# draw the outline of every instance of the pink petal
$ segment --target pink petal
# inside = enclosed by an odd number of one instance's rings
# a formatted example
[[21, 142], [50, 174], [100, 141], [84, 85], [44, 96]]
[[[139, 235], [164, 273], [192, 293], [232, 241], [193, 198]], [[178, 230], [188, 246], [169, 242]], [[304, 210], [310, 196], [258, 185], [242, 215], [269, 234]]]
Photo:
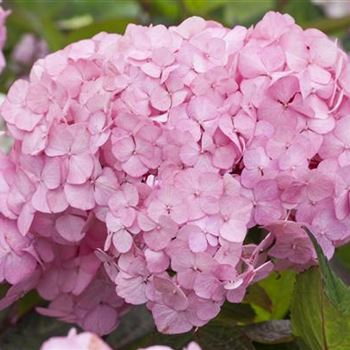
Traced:
[[133, 156], [129, 158], [129, 160], [122, 164], [122, 166], [123, 170], [131, 176], [135, 177], [139, 177], [145, 174], [148, 170], [148, 168], [140, 161], [139, 157], [135, 156]]
[[35, 269], [37, 264], [34, 258], [28, 254], [24, 253], [20, 256], [14, 253], [7, 255], [6, 262], [4, 268], [5, 278], [8, 282], [14, 285], [22, 281], [31, 276]]
[[46, 154], [51, 157], [59, 156], [67, 154], [69, 152], [73, 139], [72, 135], [68, 132], [67, 128], [62, 126], [57, 126], [53, 128], [52, 127], [48, 140], [48, 144], [45, 150]]
[[42, 172], [42, 178], [44, 182], [48, 189], [55, 189], [59, 187], [61, 180], [61, 165], [59, 159], [55, 158], [48, 158], [44, 166], [44, 168]]
[[26, 105], [30, 108], [32, 112], [40, 114], [46, 113], [48, 110], [49, 103], [48, 94], [47, 90], [40, 84], [31, 84], [29, 88], [28, 93], [26, 97]]
[[113, 239], [112, 237], [113, 244], [117, 250], [121, 253], [125, 253], [129, 251], [131, 248], [133, 243], [133, 239], [129, 232], [125, 229], [121, 229], [113, 234]]
[[51, 212], [54, 213], [59, 213], [64, 211], [68, 207], [68, 203], [65, 196], [64, 192], [62, 188], [58, 188], [58, 189], [48, 191], [46, 196], [47, 202]]
[[67, 182], [71, 184], [81, 184], [85, 182], [92, 174], [94, 166], [93, 159], [91, 155], [87, 153], [83, 153], [85, 154], [72, 155], [69, 160], [69, 167], [68, 171]]
[[[94, 309], [85, 316], [83, 320], [83, 326], [87, 331], [91, 331], [101, 336], [111, 333], [116, 327], [118, 323], [118, 315], [115, 309], [108, 305], [100, 304]], [[103, 348], [100, 349], [103, 350]]]
[[205, 251], [207, 248], [207, 240], [205, 234], [201, 232], [201, 231], [198, 227], [198, 230], [194, 230], [190, 232], [189, 239], [189, 246], [191, 250], [192, 251], [196, 253]]
[[151, 273], [160, 273], [165, 271], [169, 266], [170, 260], [168, 256], [163, 252], [157, 252], [146, 248], [145, 252], [145, 256], [147, 264], [147, 267]]
[[151, 62], [149, 62], [141, 66], [141, 70], [146, 74], [151, 77], [155, 78], [159, 78], [161, 73], [161, 71], [160, 67], [155, 64]]
[[64, 187], [64, 193], [66, 197], [68, 203], [74, 208], [85, 210], [89, 210], [95, 207], [95, 203], [93, 187], [89, 182], [79, 185], [72, 185], [67, 183]]
[[45, 148], [47, 140], [47, 131], [45, 127], [37, 126], [33, 131], [33, 132], [26, 134], [23, 139], [22, 148], [22, 152], [25, 154], [36, 155], [41, 152]]
[[157, 329], [161, 332], [167, 334], [177, 334], [184, 333], [190, 331], [193, 327], [184, 313], [180, 313], [172, 309], [165, 305], [157, 304], [152, 307], [152, 312], [155, 322]]
[[157, 86], [152, 92], [150, 99], [151, 105], [156, 109], [160, 111], [166, 111], [170, 108], [171, 104], [171, 99], [169, 94], [166, 90], [162, 88]]
[[44, 184], [40, 184], [37, 188], [35, 193], [33, 194], [32, 201], [33, 208], [38, 211], [45, 213], [50, 213], [51, 211], [48, 204], [47, 199], [47, 194], [48, 190]]
[[65, 214], [56, 219], [55, 227], [60, 235], [67, 240], [73, 242], [79, 242], [85, 236], [85, 232], [83, 232], [83, 228], [85, 224], [85, 220], [75, 215], [69, 214]]
[[28, 232], [33, 221], [35, 212], [31, 205], [29, 204], [25, 204], [22, 209], [18, 218], [18, 219], [17, 223], [19, 231], [25, 236]]

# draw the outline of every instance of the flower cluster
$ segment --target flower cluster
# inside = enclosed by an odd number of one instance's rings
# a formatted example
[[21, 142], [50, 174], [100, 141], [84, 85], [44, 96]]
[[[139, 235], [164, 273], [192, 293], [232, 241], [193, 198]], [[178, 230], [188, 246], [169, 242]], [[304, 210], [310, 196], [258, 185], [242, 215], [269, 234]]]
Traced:
[[[71, 329], [66, 337], [54, 337], [49, 339], [42, 345], [41, 350], [61, 350], [65, 349], [80, 350], [112, 350], [107, 344], [102, 341], [99, 337], [92, 333], [86, 332], [78, 334], [75, 329]], [[156, 345], [147, 348], [139, 349], [140, 350], [172, 350], [172, 348], [165, 346], [160, 345]], [[192, 342], [182, 350], [202, 350], [197, 343]]]
[[75, 329], [71, 329], [66, 337], [53, 337], [48, 340], [42, 345], [41, 350], [61, 350], [65, 349], [80, 350], [113, 350], [96, 335], [92, 333], [86, 332], [78, 334]]
[[[129, 25], [124, 36], [102, 33], [89, 40], [81, 41], [36, 62], [28, 80], [18, 80], [13, 84], [0, 111], [15, 142], [10, 154], [3, 157], [0, 168], [0, 234], [2, 279], [14, 285], [1, 305], [6, 305], [31, 288], [36, 288], [41, 296], [50, 301], [48, 309], [38, 309], [42, 313], [80, 324], [87, 330], [105, 335], [115, 327], [127, 304], [146, 304], [152, 313], [158, 330], [165, 333], [180, 333], [205, 324], [217, 315], [224, 301], [240, 302], [250, 284], [268, 275], [272, 270], [290, 267], [301, 269], [315, 263], [315, 252], [300, 225], [306, 225], [314, 232], [327, 256], [332, 256], [335, 247], [349, 240], [350, 200], [350, 136], [350, 64], [347, 55], [319, 30], [302, 30], [289, 15], [269, 12], [256, 26], [248, 29], [239, 26], [229, 29], [194, 16], [175, 27]], [[259, 242], [252, 240], [249, 229], [263, 228]]]

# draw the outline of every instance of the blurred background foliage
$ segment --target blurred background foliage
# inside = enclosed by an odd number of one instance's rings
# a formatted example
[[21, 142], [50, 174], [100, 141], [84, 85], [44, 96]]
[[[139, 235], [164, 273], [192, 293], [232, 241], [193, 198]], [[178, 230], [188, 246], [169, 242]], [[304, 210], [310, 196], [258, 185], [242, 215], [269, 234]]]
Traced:
[[[196, 15], [219, 21], [229, 27], [239, 24], [250, 26], [261, 18], [267, 10], [276, 10], [291, 14], [299, 24], [305, 27], [316, 27], [339, 38], [346, 49], [350, 49], [350, 21], [349, 0], [328, 1], [323, 0], [184, 0], [3, 0], [4, 8], [10, 9], [12, 13], [7, 22], [8, 28], [8, 38], [5, 51], [8, 61], [8, 66], [0, 81], [0, 91], [4, 93], [16, 77], [27, 74], [34, 60], [50, 51], [55, 51], [74, 41], [89, 37], [101, 31], [123, 33], [127, 24], [131, 22], [145, 25], [161, 23], [167, 25], [177, 24], [189, 16]], [[27, 59], [24, 63], [23, 56], [23, 50], [27, 55]]]
[[[7, 20], [8, 36], [5, 49], [7, 66], [0, 78], [0, 92], [5, 93], [15, 79], [27, 76], [34, 61], [52, 51], [60, 49], [72, 42], [89, 37], [101, 31], [123, 33], [128, 23], [135, 23], [144, 25], [155, 24], [175, 25], [190, 16], [198, 15], [208, 19], [216, 20], [229, 27], [239, 24], [249, 26], [256, 23], [269, 9], [291, 14], [300, 25], [306, 28], [315, 27], [338, 39], [340, 45], [350, 51], [350, 0], [244, 0], [240, 1], [232, 0], [3, 0], [3, 6], [12, 12]], [[229, 304], [224, 307], [218, 319], [208, 327], [206, 332], [195, 333], [214, 349], [297, 349], [295, 342], [289, 339], [290, 325], [286, 328], [285, 323], [271, 323], [273, 319], [285, 321], [288, 317], [296, 276], [292, 271], [279, 274], [274, 274], [250, 288], [244, 302], [238, 305]], [[53, 335], [65, 334], [71, 326], [57, 321], [38, 316], [34, 311], [35, 307], [42, 303], [36, 294], [31, 293], [0, 315], [0, 350], [22, 349], [26, 343], [26, 350], [38, 349], [42, 341]], [[131, 350], [148, 343], [162, 343], [161, 335], [155, 333], [149, 314], [143, 309], [137, 309], [125, 317], [117, 331], [108, 336], [107, 340], [119, 349]], [[331, 264], [333, 269], [350, 285], [350, 245], [340, 248]], [[244, 328], [252, 322], [263, 322], [264, 327], [263, 337], [256, 329]], [[186, 343], [189, 338], [185, 336], [171, 338], [171, 342], [178, 344]], [[229, 328], [230, 339], [218, 332], [217, 328]], [[268, 334], [277, 334], [277, 338], [269, 339]], [[254, 340], [254, 344], [246, 341], [247, 336]], [[210, 339], [206, 338], [208, 333], [213, 335]], [[0, 289], [0, 294], [5, 291]]]

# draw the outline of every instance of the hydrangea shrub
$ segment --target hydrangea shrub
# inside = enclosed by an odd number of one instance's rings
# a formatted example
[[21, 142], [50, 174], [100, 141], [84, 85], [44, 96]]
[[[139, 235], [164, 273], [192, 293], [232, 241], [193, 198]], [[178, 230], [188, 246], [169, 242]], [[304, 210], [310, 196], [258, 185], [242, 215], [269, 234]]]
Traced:
[[[36, 62], [28, 80], [16, 80], [0, 109], [9, 133], [15, 142], [9, 154], [0, 156], [0, 212], [1, 280], [12, 285], [0, 306], [4, 308], [33, 288], [49, 303], [48, 308], [38, 308], [40, 313], [80, 325], [83, 329], [102, 335], [112, 332], [130, 305], [147, 304], [159, 331], [165, 333], [181, 333], [203, 325], [217, 316], [224, 302], [240, 303], [249, 285], [267, 276], [271, 271], [292, 268], [302, 270], [316, 263], [316, 253], [301, 226], [307, 226], [316, 236], [327, 257], [331, 257], [336, 247], [349, 241], [350, 187], [350, 65], [348, 56], [336, 43], [316, 29], [302, 30], [289, 15], [270, 12], [254, 27], [246, 28], [239, 26], [230, 29], [198, 17], [189, 18], [177, 27], [129, 25], [124, 35], [101, 33], [91, 39], [75, 43]], [[263, 229], [259, 242], [251, 243], [252, 230]]]

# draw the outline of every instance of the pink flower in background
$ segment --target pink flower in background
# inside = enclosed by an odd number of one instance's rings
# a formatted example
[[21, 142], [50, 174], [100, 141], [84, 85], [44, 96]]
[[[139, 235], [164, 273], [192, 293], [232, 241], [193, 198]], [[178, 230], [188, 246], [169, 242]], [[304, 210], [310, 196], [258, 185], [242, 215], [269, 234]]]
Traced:
[[[141, 350], [171, 350], [173, 349], [167, 346], [159, 345], [154, 345], [156, 346], [146, 347], [148, 348], [138, 349]], [[201, 350], [201, 348], [198, 344], [194, 342], [190, 342], [183, 350]]]
[[331, 0], [313, 0], [313, 4], [314, 3], [320, 6], [324, 9], [326, 13], [329, 17], [333, 17], [335, 18], [344, 16], [350, 13], [350, 6], [349, 2], [345, 1]]
[[49, 53], [47, 45], [45, 41], [36, 37], [33, 34], [29, 33], [28, 34], [24, 34], [21, 38], [19, 42], [14, 49], [12, 53], [12, 59], [20, 65], [24, 65], [29, 66], [33, 64], [36, 60], [45, 56]]
[[[349, 125], [350, 97], [347, 80], [350, 63], [343, 51], [320, 31], [301, 29], [290, 16], [269, 12], [257, 25], [248, 30], [242, 27], [226, 28], [215, 22], [192, 17], [176, 27], [128, 25], [124, 36], [103, 33], [71, 45], [36, 62], [27, 80], [14, 82], [0, 110], [15, 144], [7, 156], [1, 156], [0, 173], [0, 213], [1, 279], [13, 284], [0, 306], [7, 306], [27, 290], [34, 289], [49, 302], [48, 307], [37, 309], [40, 313], [79, 325], [86, 330], [102, 335], [107, 334], [117, 327], [120, 318], [130, 305], [145, 304], [152, 313], [157, 329], [168, 334], [187, 332], [215, 318], [225, 301], [237, 303], [242, 301], [249, 285], [267, 276], [271, 271], [290, 267], [301, 270], [316, 263], [316, 255], [302, 227], [311, 228], [328, 258], [332, 256], [336, 247], [349, 240], [348, 226], [350, 217], [348, 166], [350, 141], [346, 131]], [[248, 244], [252, 228], [267, 230], [260, 243]]]
[[[65, 349], [78, 350], [113, 350], [96, 335], [92, 333], [85, 332], [78, 334], [76, 329], [72, 328], [69, 332], [67, 336], [55, 337], [50, 338], [49, 340], [45, 341], [40, 350], [61, 350]], [[161, 345], [156, 345], [145, 348], [139, 348], [139, 350], [173, 350], [170, 347]], [[200, 346], [194, 342], [190, 342], [183, 350], [201, 350]]]
[[65, 349], [84, 350], [113, 350], [96, 335], [88, 332], [77, 334], [77, 330], [73, 329], [72, 328], [66, 337], [54, 337], [49, 339], [42, 345], [41, 350], [61, 350]]
[[10, 11], [7, 11], [0, 7], [0, 70], [1, 72], [4, 68], [6, 63], [5, 61], [5, 58], [2, 52], [2, 51], [4, 47], [7, 35], [7, 29], [6, 31], [5, 21], [7, 17], [10, 13]]
[[[10, 13], [11, 12], [7, 10], [4, 10], [0, 5], [0, 73], [2, 72], [6, 64], [5, 58], [3, 52], [7, 36], [7, 31], [5, 23], [7, 17]], [[11, 139], [7, 136], [5, 131], [3, 131], [4, 129], [4, 125], [2, 117], [0, 115], [0, 152], [6, 152], [11, 146]], [[5, 95], [1, 95], [0, 98], [0, 103], [4, 102], [3, 101], [3, 96]], [[0, 3], [1, 5], [1, 0]]]

